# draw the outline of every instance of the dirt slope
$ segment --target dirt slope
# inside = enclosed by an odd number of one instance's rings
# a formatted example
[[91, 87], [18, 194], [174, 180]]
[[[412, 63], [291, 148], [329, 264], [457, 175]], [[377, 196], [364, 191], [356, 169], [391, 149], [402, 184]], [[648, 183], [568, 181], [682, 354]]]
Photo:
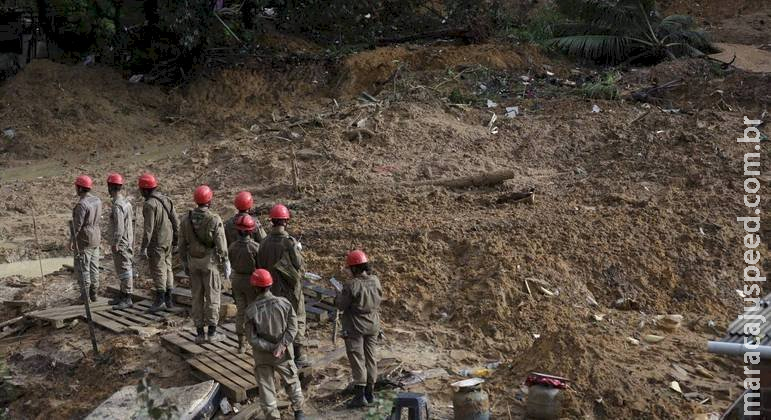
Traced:
[[[571, 69], [531, 51], [490, 44], [475, 49], [493, 57], [483, 62], [466, 47], [453, 47], [447, 59], [435, 57], [436, 47], [397, 48], [354, 55], [339, 68], [306, 67], [287, 72], [229, 70], [180, 92], [168, 93], [143, 85], [128, 85], [110, 71], [37, 62], [0, 89], [3, 93], [2, 125], [19, 127], [17, 141], [6, 141], [0, 188], [0, 240], [19, 246], [3, 251], [9, 260], [27, 255], [32, 235], [28, 203], [36, 206], [50, 254], [64, 254], [64, 222], [73, 203], [71, 178], [84, 171], [101, 179], [112, 169], [133, 177], [152, 169], [182, 209], [190, 205], [190, 193], [199, 182], [215, 188], [215, 210], [228, 216], [233, 193], [249, 188], [263, 208], [277, 200], [288, 203], [294, 214], [291, 230], [301, 238], [310, 270], [325, 275], [339, 275], [341, 257], [354, 246], [370, 253], [385, 288], [385, 329], [417, 330], [414, 341], [435, 347], [440, 367], [455, 370], [488, 360], [505, 360], [489, 381], [495, 417], [522, 411], [520, 384], [532, 369], [570, 377], [575, 383], [565, 410], [570, 418], [684, 418], [725, 408], [736, 394], [737, 374], [732, 361], [703, 353], [706, 339], [716, 336], [739, 311], [740, 227], [733, 219], [744, 212], [740, 196], [743, 147], [735, 143], [743, 115], [758, 116], [771, 95], [767, 78], [737, 72], [720, 79], [705, 66], [690, 63], [687, 86], [667, 96], [668, 105], [690, 112], [673, 114], [627, 101], [590, 101], [547, 83], [546, 68], [568, 75]], [[505, 168], [515, 170], [516, 177], [500, 186], [459, 190], [413, 184], [417, 181], [468, 175]], [[714, 379], [691, 377], [681, 382], [684, 390], [711, 397], [703, 406], [668, 389], [672, 362], [692, 371], [697, 363], [714, 373]], [[658, 331], [654, 314], [682, 313], [687, 321], [659, 345], [634, 345], [627, 339]], [[672, 63], [624, 76], [629, 90], [678, 72]], [[496, 108], [451, 106], [444, 97], [453, 89], [501, 104]], [[535, 186], [537, 191], [534, 205], [505, 202], [505, 194]], [[293, 194], [291, 153], [286, 138], [293, 138], [302, 195]], [[431, 387], [431, 395], [441, 407], [451, 396], [444, 381]], [[397, 61], [409, 64], [395, 84], [384, 87]], [[383, 100], [376, 104], [355, 101], [354, 96], [366, 89]], [[16, 404], [11, 413], [34, 418], [43, 412]], [[503, 106], [520, 106], [524, 116], [503, 118]], [[456, 76], [473, 63], [483, 64], [488, 70]], [[358, 138], [349, 134], [359, 124], [375, 133]], [[491, 135], [488, 124], [495, 111], [499, 133]], [[460, 349], [472, 353], [472, 360], [451, 357]], [[480, 91], [479, 84], [501, 87], [494, 93]], [[720, 103], [706, 87], [723, 90]], [[537, 80], [523, 86], [521, 74]], [[107, 197], [101, 181], [95, 193]], [[25, 106], [18, 118], [9, 114]], [[95, 383], [73, 392], [88, 392]], [[297, 118], [311, 123], [293, 125]]]

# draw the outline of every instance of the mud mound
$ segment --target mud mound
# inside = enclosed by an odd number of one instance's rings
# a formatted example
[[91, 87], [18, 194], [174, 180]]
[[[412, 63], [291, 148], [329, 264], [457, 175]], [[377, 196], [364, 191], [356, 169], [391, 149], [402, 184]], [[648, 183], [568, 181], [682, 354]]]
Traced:
[[156, 142], [159, 137], [168, 137], [171, 133], [164, 131], [163, 117], [175, 114], [176, 103], [173, 97], [162, 93], [159, 89], [141, 84], [130, 84], [114, 71], [107, 68], [65, 65], [43, 60], [35, 60], [15, 77], [0, 85], [0, 127], [14, 129], [16, 133], [13, 139], [1, 138], [0, 143], [0, 153], [6, 153], [17, 158], [40, 158], [55, 152], [61, 156], [65, 154], [90, 154], [97, 156], [106, 150]]

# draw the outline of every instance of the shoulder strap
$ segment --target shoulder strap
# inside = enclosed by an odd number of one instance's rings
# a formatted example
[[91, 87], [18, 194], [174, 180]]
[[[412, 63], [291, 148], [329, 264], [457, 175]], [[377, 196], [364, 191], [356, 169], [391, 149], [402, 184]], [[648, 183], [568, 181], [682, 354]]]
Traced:
[[171, 224], [175, 234], [176, 234], [176, 230], [171, 213], [171, 211], [166, 205], [163, 200], [158, 197], [154, 195], [149, 195], [148, 199], [152, 198], [158, 201], [164, 209], [167, 216]]

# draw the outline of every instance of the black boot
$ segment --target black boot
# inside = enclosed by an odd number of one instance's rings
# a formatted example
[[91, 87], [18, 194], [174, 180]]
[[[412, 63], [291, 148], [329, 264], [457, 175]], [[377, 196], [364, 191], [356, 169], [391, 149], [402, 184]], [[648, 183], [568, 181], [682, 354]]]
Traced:
[[216, 331], [216, 326], [209, 326], [208, 329], [207, 341], [211, 343], [222, 341], [226, 338], [223, 334]]
[[295, 420], [305, 420], [304, 412], [301, 410], [299, 410], [294, 412], [294, 416]]
[[293, 342], [294, 358], [295, 364], [298, 369], [302, 369], [310, 366], [310, 363], [304, 351], [304, 346], [300, 344], [294, 343]]
[[365, 397], [365, 386], [357, 385], [355, 388], [355, 394], [353, 398], [347, 403], [347, 408], [360, 408], [368, 406], [368, 403]]
[[122, 300], [112, 307], [114, 309], [124, 309], [133, 307], [133, 302], [130, 295], [127, 293], [125, 293]]
[[239, 354], [244, 354], [246, 350], [245, 342], [245, 338], [243, 334], [238, 334], [237, 339], [238, 337], [238, 350]]
[[154, 313], [166, 309], [164, 298], [164, 292], [158, 291], [154, 291], [154, 302], [148, 310], [148, 312]]
[[195, 342], [197, 344], [202, 344], [206, 342], [206, 335], [203, 327], [197, 327], [196, 330], [197, 332]]
[[368, 384], [365, 388], [365, 398], [368, 404], [373, 404], [375, 401], [374, 388], [374, 384]]
[[123, 301], [124, 299], [125, 294], [123, 292], [119, 292], [118, 296], [114, 298], [109, 300], [108, 303], [110, 305], [117, 305]]
[[167, 288], [164, 295], [165, 304], [168, 310], [169, 309], [173, 309], [175, 305], [173, 301], [172, 288]]
[[90, 288], [89, 293], [89, 297], [91, 302], [96, 302], [97, 300], [97, 292], [95, 288]]

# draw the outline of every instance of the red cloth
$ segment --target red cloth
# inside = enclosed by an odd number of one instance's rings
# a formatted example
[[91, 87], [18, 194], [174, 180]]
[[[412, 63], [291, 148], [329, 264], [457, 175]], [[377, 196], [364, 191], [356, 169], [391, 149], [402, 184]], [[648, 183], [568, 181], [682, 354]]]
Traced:
[[557, 379], [545, 377], [538, 375], [529, 375], [526, 380], [526, 385], [529, 386], [536, 385], [540, 385], [560, 389], [566, 389], [569, 385], [567, 383]]

